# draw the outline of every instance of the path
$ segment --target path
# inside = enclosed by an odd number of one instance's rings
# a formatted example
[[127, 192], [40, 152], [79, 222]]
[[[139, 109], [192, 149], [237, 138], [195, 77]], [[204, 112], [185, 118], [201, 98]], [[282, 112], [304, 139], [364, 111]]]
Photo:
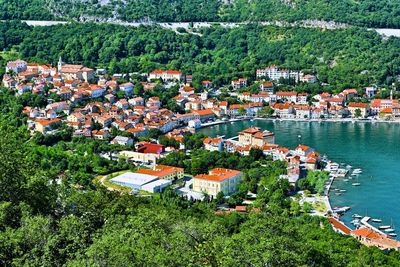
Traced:
[[[317, 28], [334, 30], [337, 29], [343, 29], [351, 27], [351, 25], [341, 23], [337, 23], [333, 21], [307, 20], [302, 20], [300, 21], [290, 23], [285, 21], [272, 21], [250, 22], [193, 22], [195, 23], [187, 22], [130, 22], [116, 21], [92, 22], [97, 23], [108, 23], [126, 26], [137, 27], [144, 25], [158, 25], [164, 28], [176, 31], [179, 27], [188, 30], [191, 28], [208, 28], [217, 25], [226, 28], [233, 28], [248, 24], [257, 23], [264, 26], [291, 27]], [[67, 21], [46, 21], [26, 20], [22, 21], [31, 26], [51, 26], [70, 23]], [[400, 29], [378, 28], [371, 28], [367, 30], [374, 30], [384, 37], [400, 37]], [[84, 22], [74, 21], [78, 23], [86, 23]]]

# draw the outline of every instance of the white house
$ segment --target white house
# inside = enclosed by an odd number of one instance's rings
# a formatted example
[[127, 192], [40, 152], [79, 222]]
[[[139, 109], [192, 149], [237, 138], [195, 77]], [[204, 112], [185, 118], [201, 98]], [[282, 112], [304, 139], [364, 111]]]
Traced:
[[120, 85], [119, 86], [120, 91], [124, 92], [127, 96], [128, 95], [132, 94], [134, 87], [134, 85], [130, 82], [126, 83], [124, 83]]

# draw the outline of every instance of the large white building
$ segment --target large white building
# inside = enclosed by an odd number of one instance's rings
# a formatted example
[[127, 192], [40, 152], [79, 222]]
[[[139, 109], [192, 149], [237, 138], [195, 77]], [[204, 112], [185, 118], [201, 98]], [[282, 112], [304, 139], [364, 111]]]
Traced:
[[165, 80], [163, 81], [172, 80], [177, 80], [177, 81], [181, 80], [182, 76], [182, 75], [181, 71], [175, 70], [156, 70], [150, 73], [149, 74], [149, 80], [160, 79]]
[[287, 69], [283, 69], [279, 68], [275, 65], [270, 65], [272, 66], [267, 67], [264, 69], [258, 69], [256, 72], [256, 76], [258, 79], [268, 77], [270, 80], [277, 81], [282, 78], [285, 79], [294, 79], [297, 83], [299, 80], [299, 72], [295, 72]]
[[158, 176], [139, 173], [126, 172], [126, 173], [120, 175], [114, 178], [110, 179], [110, 182], [123, 186], [129, 187], [136, 190], [141, 190], [146, 191], [152, 193], [161, 193], [164, 188], [172, 184], [170, 180], [161, 179], [160, 180]]
[[219, 192], [223, 192], [225, 195], [229, 195], [237, 191], [237, 185], [241, 182], [242, 178], [242, 172], [236, 170], [220, 168], [216, 168], [209, 171], [209, 174], [202, 174], [198, 175], [193, 178], [193, 191], [206, 193], [211, 196], [216, 197]]
[[9, 61], [6, 66], [6, 73], [12, 71], [15, 73], [17, 73], [22, 72], [27, 70], [27, 62], [19, 59], [18, 59], [14, 61]]

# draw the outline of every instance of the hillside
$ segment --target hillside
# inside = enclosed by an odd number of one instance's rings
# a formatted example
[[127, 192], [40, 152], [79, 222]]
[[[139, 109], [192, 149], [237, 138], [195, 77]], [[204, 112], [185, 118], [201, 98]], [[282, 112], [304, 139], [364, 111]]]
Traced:
[[262, 21], [281, 20], [286, 21], [311, 20], [324, 20], [348, 23], [352, 25], [374, 27], [400, 27], [400, 3], [396, 1], [386, 0], [379, 1], [369, 0], [360, 1], [346, 0], [331, 1], [327, 0], [249, 0], [193, 0], [189, 1], [181, 0], [118, 0], [111, 1], [107, 0], [96, 1], [80, 0], [38, 0], [30, 1], [2, 0], [0, 4], [0, 19], [51, 19], [52, 17], [60, 19], [96, 20], [145, 21], [181, 22], [200, 21]]
[[[196, 80], [211, 79], [218, 85], [230, 83], [231, 79], [242, 77], [254, 78], [256, 69], [274, 64], [289, 68], [306, 70], [310, 73], [317, 73], [320, 81], [331, 85], [333, 90], [342, 90], [346, 88], [359, 88], [373, 84], [390, 84], [399, 73], [399, 61], [397, 56], [400, 46], [400, 40], [396, 38], [384, 39], [375, 32], [359, 28], [353, 28], [338, 30], [330, 30], [295, 28], [264, 27], [253, 25], [232, 29], [218, 27], [201, 30], [200, 35], [188, 34], [180, 34], [158, 27], [127, 27], [103, 24], [94, 25], [89, 23], [64, 25], [48, 27], [31, 27], [18, 23], [1, 24], [0, 48], [9, 50], [15, 45], [22, 58], [30, 58], [34, 61], [56, 63], [60, 55], [68, 62], [82, 63], [91, 67], [103, 66], [112, 73], [145, 72], [160, 68], [180, 69], [186, 73], [192, 73]], [[317, 92], [323, 88], [308, 88], [313, 92]]]

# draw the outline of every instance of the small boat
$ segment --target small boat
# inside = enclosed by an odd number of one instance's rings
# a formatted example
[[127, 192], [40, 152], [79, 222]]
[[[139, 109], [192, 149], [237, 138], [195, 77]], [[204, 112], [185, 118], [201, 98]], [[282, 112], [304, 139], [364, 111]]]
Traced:
[[395, 233], [389, 233], [388, 235], [392, 237], [397, 237], [397, 234]]
[[340, 192], [343, 192], [341, 193], [348, 191], [344, 189], [341, 189]]
[[362, 216], [358, 214], [354, 214], [353, 213], [352, 218], [356, 218], [361, 219], [362, 217]]
[[301, 138], [303, 136], [299, 135], [298, 134], [298, 138]]
[[353, 224], [353, 225], [358, 223], [359, 225], [360, 221], [359, 219], [355, 219], [353, 220], [349, 223]]
[[380, 223], [383, 221], [380, 219], [373, 218], [372, 220], [371, 218], [371, 221], [376, 223]]
[[353, 167], [351, 165], [347, 165], [346, 167], [347, 169], [351, 169]]
[[355, 169], [355, 171], [354, 169], [352, 173], [355, 174], [361, 174], [362, 172], [362, 170], [360, 169]]
[[395, 229], [391, 228], [387, 228], [389, 229], [384, 229], [384, 231], [390, 233], [395, 231]]
[[343, 179], [344, 182], [348, 182], [350, 180], [348, 179]]
[[392, 227], [389, 225], [381, 225], [383, 226], [379, 226], [378, 228], [384, 230], [385, 229], [389, 229]]
[[362, 184], [358, 183], [352, 183], [352, 186], [360, 186]]

